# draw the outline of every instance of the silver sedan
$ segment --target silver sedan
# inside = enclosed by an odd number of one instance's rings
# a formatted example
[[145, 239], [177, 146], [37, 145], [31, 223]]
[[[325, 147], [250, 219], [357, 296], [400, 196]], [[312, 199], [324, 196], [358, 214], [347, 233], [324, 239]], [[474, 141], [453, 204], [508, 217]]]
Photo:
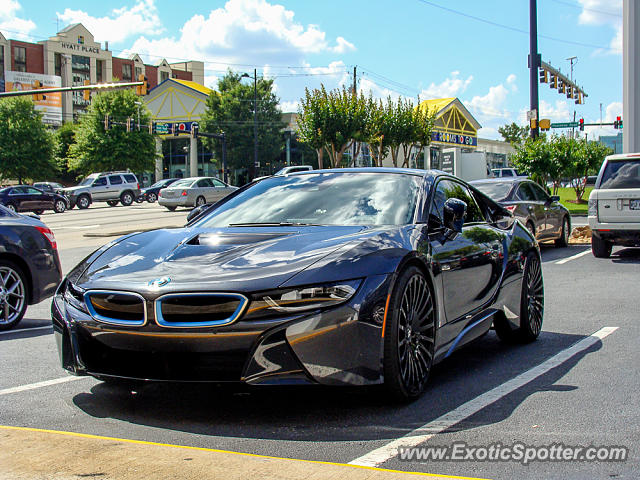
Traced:
[[231, 186], [214, 177], [191, 177], [176, 181], [168, 187], [160, 190], [158, 197], [158, 203], [164, 206], [169, 210], [174, 211], [178, 206], [187, 207], [195, 207], [207, 204], [215, 203], [237, 189], [237, 187]]

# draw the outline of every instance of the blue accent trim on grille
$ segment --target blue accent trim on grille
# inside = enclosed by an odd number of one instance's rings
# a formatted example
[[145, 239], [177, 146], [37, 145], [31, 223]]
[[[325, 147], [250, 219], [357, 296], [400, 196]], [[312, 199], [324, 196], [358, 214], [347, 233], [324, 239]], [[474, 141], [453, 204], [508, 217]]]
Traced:
[[[234, 293], [216, 293], [196, 292], [188, 293], [174, 293], [163, 295], [155, 300], [154, 304], [155, 318], [158, 325], [171, 328], [192, 328], [217, 327], [227, 325], [232, 323], [243, 313], [245, 308], [249, 304], [249, 299], [243, 295]], [[197, 297], [231, 297], [240, 301], [236, 309], [230, 317], [220, 320], [193, 322], [169, 322], [164, 319], [162, 313], [162, 302], [167, 299], [172, 298], [180, 298]]]
[[[83, 296], [85, 303], [91, 316], [97, 321], [113, 325], [128, 326], [143, 326], [146, 322], [147, 315], [146, 302], [142, 296], [136, 293], [121, 291], [99, 290], [90, 290], [85, 292]], [[143, 316], [141, 320], [131, 320], [108, 317], [100, 314], [96, 311], [90, 299], [92, 295], [109, 295], [111, 294], [115, 294], [139, 298], [143, 307]]]

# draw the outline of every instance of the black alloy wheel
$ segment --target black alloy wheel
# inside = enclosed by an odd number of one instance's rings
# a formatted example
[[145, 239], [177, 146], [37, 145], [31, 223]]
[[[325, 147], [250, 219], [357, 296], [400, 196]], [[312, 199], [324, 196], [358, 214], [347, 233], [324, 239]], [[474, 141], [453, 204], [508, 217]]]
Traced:
[[20, 267], [8, 260], [0, 260], [0, 330], [7, 330], [12, 328], [20, 322], [26, 312], [27, 306], [27, 285], [25, 276]]
[[77, 205], [79, 209], [86, 209], [89, 207], [90, 203], [90, 199], [89, 199], [88, 195], [80, 195], [77, 200]]
[[520, 309], [519, 328], [513, 329], [505, 317], [497, 317], [494, 321], [494, 328], [499, 338], [503, 341], [510, 343], [516, 342], [521, 343], [528, 343], [533, 341], [539, 336], [542, 326], [544, 314], [544, 286], [540, 258], [536, 253], [530, 252], [526, 257], [523, 275], [522, 284]]
[[59, 199], [54, 202], [54, 212], [57, 213], [62, 213], [66, 211], [66, 202], [63, 200]]
[[206, 202], [205, 198], [202, 196], [198, 196], [195, 203], [195, 207], [199, 207], [205, 204]]
[[133, 203], [134, 199], [133, 193], [129, 192], [125, 192], [121, 195], [120, 200], [123, 206], [129, 206]]
[[157, 194], [155, 193], [151, 193], [147, 194], [147, 199], [148, 203], [153, 203], [157, 201]]
[[562, 221], [562, 229], [561, 234], [559, 238], [555, 240], [555, 247], [567, 247], [569, 243], [570, 229], [569, 219], [565, 216]]
[[432, 291], [423, 273], [417, 267], [411, 266], [400, 275], [390, 299], [384, 334], [384, 367], [385, 387], [394, 399], [404, 401], [416, 399], [423, 391], [429, 376], [434, 356], [436, 315]]

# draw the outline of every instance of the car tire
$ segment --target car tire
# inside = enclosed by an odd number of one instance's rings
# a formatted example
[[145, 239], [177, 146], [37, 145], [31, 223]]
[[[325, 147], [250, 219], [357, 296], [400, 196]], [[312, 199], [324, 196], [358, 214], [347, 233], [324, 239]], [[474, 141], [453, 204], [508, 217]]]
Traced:
[[88, 195], [84, 194], [78, 197], [76, 204], [80, 210], [89, 208], [90, 204], [90, 199]]
[[153, 203], [157, 201], [157, 194], [153, 193], [149, 193], [148, 195], [147, 193], [147, 199], [148, 203]]
[[128, 191], [122, 193], [120, 199], [121, 204], [124, 206], [129, 206], [133, 203], [134, 199], [134, 197], [132, 193]]
[[609, 258], [611, 254], [613, 245], [609, 242], [594, 235], [592, 235], [591, 240], [592, 254], [597, 258]]
[[35, 213], [37, 215], [41, 215], [45, 212], [44, 211], [43, 209], [36, 209], [38, 210], [34, 210], [33, 213]]
[[202, 206], [206, 204], [206, 199], [202, 196], [198, 196], [196, 200], [195, 205], [196, 208]]
[[177, 207], [175, 206], [165, 206], [165, 208], [166, 208], [170, 211], [175, 211]]
[[427, 279], [419, 268], [411, 266], [400, 274], [389, 298], [383, 325], [384, 349], [384, 386], [389, 396], [396, 401], [412, 401], [421, 395], [427, 382], [432, 365], [435, 345], [436, 323], [436, 312], [433, 291]]
[[555, 240], [555, 246], [560, 248], [567, 247], [569, 243], [570, 229], [571, 229], [569, 219], [565, 216], [562, 221], [562, 227], [561, 234], [559, 238]]
[[17, 212], [17, 209], [15, 205], [11, 203], [10, 203], [6, 205], [6, 208], [12, 211], [13, 212]]
[[142, 195], [140, 195], [136, 197], [135, 200], [136, 203], [143, 203], [144, 201], [144, 196]]
[[494, 326], [496, 333], [501, 340], [507, 343], [528, 343], [534, 341], [539, 336], [543, 322], [544, 310], [544, 284], [542, 276], [541, 262], [539, 256], [533, 252], [529, 252], [526, 258], [523, 274], [520, 305], [520, 315], [518, 328], [513, 329], [508, 320], [504, 317], [497, 317], [494, 321]]
[[66, 211], [66, 205], [65, 201], [61, 200], [55, 200], [53, 208], [55, 213], [62, 213]]
[[111, 200], [106, 202], [109, 206], [114, 207], [118, 205], [119, 201], [117, 200]]
[[[8, 330], [16, 326], [22, 319], [27, 309], [29, 295], [28, 294], [28, 288], [27, 277], [21, 268], [13, 262], [5, 259], [0, 259], [0, 275], [4, 280], [0, 286], [0, 330]], [[6, 290], [11, 289], [11, 294]]]

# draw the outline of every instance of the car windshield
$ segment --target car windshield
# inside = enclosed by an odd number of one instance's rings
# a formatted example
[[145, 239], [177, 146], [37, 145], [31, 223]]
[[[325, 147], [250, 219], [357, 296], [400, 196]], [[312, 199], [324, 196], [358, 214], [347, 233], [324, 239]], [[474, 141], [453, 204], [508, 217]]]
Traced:
[[640, 188], [640, 158], [639, 160], [609, 161], [604, 170], [600, 186], [601, 189], [615, 189]]
[[189, 187], [193, 184], [194, 180], [192, 179], [182, 179], [184, 180], [179, 180], [174, 183], [173, 183], [169, 186], [174, 187]]
[[361, 173], [331, 173], [300, 175], [289, 177], [272, 177], [255, 184], [231, 199], [196, 224], [202, 227], [224, 227], [236, 224], [291, 224], [354, 225], [400, 225], [412, 222], [422, 178], [416, 175], [365, 172]]
[[91, 185], [96, 178], [97, 177], [86, 177], [77, 185], [82, 186], [84, 186]]
[[512, 189], [513, 183], [509, 182], [502, 182], [490, 183], [472, 183], [473, 187], [474, 187], [492, 199], [498, 201], [503, 199], [507, 197], [511, 189]]
[[154, 184], [149, 187], [150, 188], [158, 187], [166, 185], [170, 180], [164, 179], [159, 181], [154, 183]]

